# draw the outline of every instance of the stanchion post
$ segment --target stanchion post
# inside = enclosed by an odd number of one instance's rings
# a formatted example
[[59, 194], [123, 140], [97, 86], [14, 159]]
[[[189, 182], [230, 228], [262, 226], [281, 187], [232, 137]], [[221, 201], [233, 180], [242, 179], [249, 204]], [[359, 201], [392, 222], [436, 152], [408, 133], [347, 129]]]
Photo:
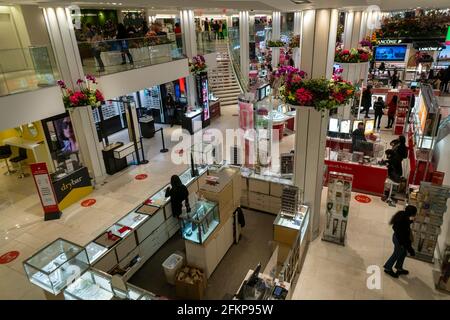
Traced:
[[161, 153], [165, 153], [169, 151], [165, 146], [164, 136], [163, 132], [163, 128], [160, 128], [161, 132], [162, 145], [162, 149], [160, 151]]

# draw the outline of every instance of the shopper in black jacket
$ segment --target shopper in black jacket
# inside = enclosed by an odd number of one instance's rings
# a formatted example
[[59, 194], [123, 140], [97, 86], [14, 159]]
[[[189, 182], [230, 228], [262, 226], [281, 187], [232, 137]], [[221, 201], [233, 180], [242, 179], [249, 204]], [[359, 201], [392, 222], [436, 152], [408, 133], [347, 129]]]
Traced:
[[361, 106], [364, 108], [361, 110], [365, 112], [365, 118], [369, 118], [369, 110], [371, 106], [372, 102], [372, 91], [371, 93], [372, 86], [370, 85], [368, 85], [366, 89], [363, 91], [361, 101]]
[[117, 28], [117, 32], [116, 39], [120, 41], [118, 41], [120, 47], [122, 59], [122, 65], [126, 65], [126, 60], [125, 55], [127, 56], [130, 64], [133, 65], [133, 58], [129, 50], [129, 46], [128, 41], [129, 35], [125, 27], [122, 23], [119, 23]]
[[178, 218], [182, 213], [182, 206], [184, 201], [186, 208], [187, 212], [191, 211], [189, 203], [189, 193], [187, 188], [181, 181], [178, 175], [173, 175], [171, 178], [171, 187], [168, 187], [166, 190], [165, 196], [171, 198], [172, 215]]
[[[384, 265], [384, 272], [397, 279], [399, 275], [405, 275], [409, 273], [407, 270], [403, 269], [403, 264], [408, 252], [412, 256], [416, 255], [412, 245], [411, 232], [410, 225], [413, 221], [413, 219], [417, 213], [417, 209], [415, 206], [407, 205], [404, 211], [398, 211], [391, 219], [390, 223], [394, 231], [393, 238], [394, 248], [394, 252]], [[394, 264], [397, 271], [393, 271]]]
[[382, 117], [384, 113], [385, 104], [382, 97], [378, 97], [377, 101], [374, 104], [375, 120], [375, 124], [377, 129], [380, 130], [381, 122]]
[[406, 145], [406, 139], [405, 137], [401, 135], [399, 138], [392, 141], [391, 140], [390, 146], [391, 144], [392, 149], [401, 160], [407, 159], [408, 157], [408, 149]]

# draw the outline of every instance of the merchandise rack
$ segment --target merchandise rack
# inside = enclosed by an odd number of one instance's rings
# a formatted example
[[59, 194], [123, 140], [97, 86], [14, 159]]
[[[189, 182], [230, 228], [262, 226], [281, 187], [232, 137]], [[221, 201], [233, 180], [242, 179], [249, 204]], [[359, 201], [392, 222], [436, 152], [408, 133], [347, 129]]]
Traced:
[[421, 182], [420, 188], [415, 200], [411, 194], [408, 203], [417, 207], [418, 211], [411, 229], [413, 234], [413, 241], [412, 245], [416, 253], [414, 258], [427, 262], [432, 263], [434, 259], [434, 254], [438, 237], [441, 231], [441, 226], [443, 222], [443, 216], [447, 209], [446, 203], [448, 198], [450, 197], [450, 187], [433, 185], [428, 182]]
[[402, 135], [404, 131], [405, 124], [407, 123], [406, 118], [407, 120], [408, 111], [410, 107], [410, 97], [411, 96], [406, 93], [400, 92], [399, 98], [398, 100], [395, 119], [394, 132], [395, 135]]

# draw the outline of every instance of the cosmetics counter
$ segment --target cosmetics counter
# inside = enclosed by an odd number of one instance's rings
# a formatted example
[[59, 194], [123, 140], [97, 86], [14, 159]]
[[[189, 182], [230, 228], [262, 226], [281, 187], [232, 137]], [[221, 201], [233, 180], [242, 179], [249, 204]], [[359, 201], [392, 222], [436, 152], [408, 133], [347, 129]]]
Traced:
[[281, 198], [284, 184], [289, 186], [293, 184], [292, 180], [274, 176], [263, 175], [252, 172], [242, 172], [241, 189], [242, 187], [241, 205], [244, 207], [277, 215], [281, 208]]
[[292, 292], [290, 289], [295, 286], [305, 258], [308, 250], [310, 240], [309, 231], [309, 207], [301, 205], [294, 215], [287, 215], [282, 211], [279, 212], [273, 224], [273, 238], [276, 245], [273, 255], [265, 269], [264, 272], [260, 272], [261, 266], [259, 265], [253, 270], [249, 270], [234, 298], [240, 300], [286, 300], [292, 298]]
[[[116, 222], [84, 247], [72, 243], [63, 239], [59, 239], [35, 254], [24, 262], [24, 267], [29, 281], [45, 290], [48, 299], [60, 299], [64, 298], [62, 291], [70, 283], [88, 270], [101, 271], [109, 276], [114, 276], [125, 282], [169, 239], [177, 232], [180, 227], [178, 220], [172, 216], [170, 198], [165, 198], [165, 191], [169, 185], [166, 185], [156, 193], [147, 199], [141, 204]], [[191, 177], [191, 168], [179, 176], [182, 181], [188, 188], [190, 194], [195, 194], [206, 175], [207, 168], [199, 168], [199, 176]], [[91, 295], [89, 299], [94, 299]]]
[[199, 188], [200, 199], [195, 205], [190, 213], [186, 213], [181, 216], [182, 222], [182, 231], [186, 249], [186, 258], [189, 265], [203, 269], [208, 279], [233, 243], [237, 217], [232, 214], [236, 208], [240, 206], [241, 192], [241, 178], [239, 168], [225, 167], [218, 171], [209, 171], [210, 176], [205, 177], [205, 183], [201, 184]]
[[[382, 145], [378, 144], [375, 144], [377, 152], [371, 156], [365, 156], [363, 152], [355, 152], [351, 153], [345, 150], [341, 150], [337, 152], [327, 148], [326, 152], [325, 161], [329, 171], [353, 175], [353, 191], [366, 193], [375, 195], [382, 196], [384, 192], [384, 184], [388, 175], [386, 166], [378, 165], [378, 161], [382, 158], [384, 150]], [[326, 184], [328, 184], [328, 175], [326, 178]]]
[[202, 119], [203, 111], [200, 107], [196, 109], [192, 109], [186, 112], [184, 115], [182, 122], [182, 128], [188, 130], [191, 135], [192, 135], [202, 129]]

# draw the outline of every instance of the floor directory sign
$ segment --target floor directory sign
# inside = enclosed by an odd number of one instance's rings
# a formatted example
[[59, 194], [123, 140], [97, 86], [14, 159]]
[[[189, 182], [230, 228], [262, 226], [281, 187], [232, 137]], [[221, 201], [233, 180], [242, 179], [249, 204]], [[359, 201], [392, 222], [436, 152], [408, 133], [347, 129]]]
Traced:
[[51, 180], [49, 175], [48, 170], [46, 163], [35, 163], [30, 165], [31, 171], [36, 185], [43, 209], [44, 209], [45, 219], [46, 220], [58, 219], [60, 217], [61, 213], [59, 209], [56, 197]]

